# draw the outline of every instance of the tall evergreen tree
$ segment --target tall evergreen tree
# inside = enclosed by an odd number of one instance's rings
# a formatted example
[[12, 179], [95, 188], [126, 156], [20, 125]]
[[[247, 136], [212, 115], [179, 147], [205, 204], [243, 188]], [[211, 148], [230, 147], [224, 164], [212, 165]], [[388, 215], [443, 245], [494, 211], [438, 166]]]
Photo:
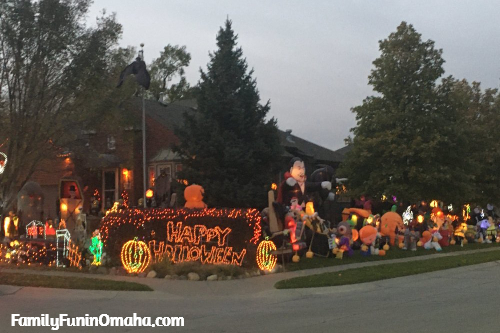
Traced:
[[207, 204], [212, 207], [263, 207], [267, 199], [265, 194], [277, 169], [281, 152], [281, 148], [275, 119], [266, 120], [265, 118], [270, 109], [270, 104], [261, 105], [258, 91], [256, 87], [256, 80], [252, 78], [253, 70], [249, 70], [241, 48], [237, 46], [237, 37], [232, 30], [231, 21], [227, 20], [217, 35], [217, 50], [211, 54], [207, 72], [200, 70], [201, 76], [197, 97], [198, 109], [192, 114], [186, 114], [184, 127], [176, 130], [180, 143], [176, 150], [183, 157], [183, 170], [181, 176], [189, 182], [202, 185], [205, 190]]
[[449, 201], [456, 201], [465, 196], [470, 196], [470, 166], [465, 158], [468, 147], [461, 125], [461, 115], [454, 106], [453, 100], [450, 94], [454, 82], [452, 78], [447, 78], [437, 87], [436, 82], [444, 72], [443, 67], [442, 50], [435, 49], [433, 40], [423, 41], [412, 25], [403, 22], [387, 39], [379, 42], [381, 54], [373, 63], [375, 67], [369, 77], [369, 82], [378, 95], [366, 98], [363, 104], [352, 109], [356, 115], [357, 125], [352, 131], [355, 135], [353, 148], [339, 173], [349, 177], [349, 183], [354, 194], [394, 195], [403, 200], [439, 199]]

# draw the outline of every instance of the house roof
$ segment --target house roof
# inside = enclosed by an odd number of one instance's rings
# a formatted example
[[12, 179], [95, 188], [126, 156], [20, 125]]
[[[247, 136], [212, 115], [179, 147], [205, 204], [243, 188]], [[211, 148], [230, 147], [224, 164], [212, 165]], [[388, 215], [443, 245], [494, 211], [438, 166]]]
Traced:
[[171, 161], [180, 160], [180, 156], [176, 153], [174, 152], [170, 149], [162, 149], [149, 161], [152, 162], [156, 162]]
[[335, 152], [344, 156], [353, 149], [353, 145], [352, 144], [348, 144], [350, 145], [347, 145], [335, 151]]
[[340, 163], [345, 159], [343, 155], [329, 149], [316, 144], [301, 138], [294, 135], [289, 131], [283, 131], [279, 130], [280, 142], [287, 152], [288, 156], [292, 157], [296, 155], [308, 156], [315, 159], [319, 162], [331, 162]]
[[[344, 155], [301, 138], [285, 131], [279, 130], [280, 142], [285, 149], [282, 157], [292, 157], [298, 155], [311, 157], [319, 162], [328, 162], [339, 163], [344, 160]], [[181, 126], [184, 121], [183, 114], [186, 112], [194, 112], [197, 108], [197, 104], [195, 98], [190, 100], [176, 101], [167, 105], [165, 105], [153, 100], [145, 100], [145, 107], [147, 116], [173, 131], [176, 126]], [[166, 147], [154, 157], [154, 161], [164, 161], [168, 154], [174, 154]], [[136, 106], [142, 109], [142, 99], [137, 99], [133, 101]]]

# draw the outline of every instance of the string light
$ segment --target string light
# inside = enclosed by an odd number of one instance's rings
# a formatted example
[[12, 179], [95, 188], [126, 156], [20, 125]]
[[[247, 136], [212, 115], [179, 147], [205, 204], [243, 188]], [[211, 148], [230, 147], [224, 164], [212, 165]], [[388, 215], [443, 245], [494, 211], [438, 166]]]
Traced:
[[98, 230], [97, 230], [93, 233], [93, 237], [91, 239], [91, 246], [89, 247], [89, 251], [90, 251], [94, 258], [92, 264], [92, 265], [97, 266], [101, 265], [102, 253], [103, 244], [101, 240], [100, 234]]
[[128, 273], [140, 273], [144, 271], [148, 266], [151, 260], [151, 253], [145, 242], [139, 241], [137, 237], [133, 238], [135, 239], [127, 242], [123, 245], [121, 253], [121, 260], [124, 267]]
[[43, 238], [47, 238], [45, 236], [45, 225], [40, 221], [32, 220], [34, 221], [32, 221], [26, 225], [26, 234], [27, 238], [38, 238], [38, 236], [43, 236]]
[[59, 229], [61, 230], [56, 230], [56, 263], [57, 267], [64, 267], [64, 266], [61, 262], [59, 256], [60, 251], [61, 253], [61, 259], [63, 258], [67, 258], [68, 254], [68, 246], [70, 239], [70, 234], [68, 230], [66, 229]]
[[70, 263], [70, 267], [76, 267], [80, 269], [82, 268], [81, 261], [82, 255], [77, 246], [70, 241], [69, 243], [68, 250], [68, 258]]
[[124, 189], [121, 195], [121, 197], [123, 201], [123, 206], [126, 208], [130, 207], [129, 206], [129, 195], [127, 191], [125, 190]]
[[[137, 234], [144, 235], [143, 240], [148, 243], [150, 251], [154, 256], [152, 260], [157, 261], [166, 255], [170, 258], [172, 262], [195, 261], [203, 263], [223, 263], [241, 266], [248, 250], [248, 246], [256, 245], [261, 239], [261, 215], [256, 209], [206, 209], [200, 210], [155, 208], [153, 209], [129, 209], [111, 213], [104, 217], [100, 229], [102, 240], [105, 246], [110, 246], [108, 253], [117, 253], [113, 249], [119, 241], [120, 231], [124, 226], [130, 226], [137, 230]], [[154, 239], [159, 235], [163, 235], [164, 239], [160, 242]], [[194, 222], [203, 221], [203, 223], [195, 224]], [[228, 240], [233, 239], [233, 244]]]
[[257, 249], [257, 254], [256, 258], [257, 264], [260, 270], [264, 270], [271, 271], [273, 270], [276, 264], [277, 260], [277, 256], [272, 254], [272, 251], [276, 251], [276, 245], [266, 237], [266, 239], [260, 243]]

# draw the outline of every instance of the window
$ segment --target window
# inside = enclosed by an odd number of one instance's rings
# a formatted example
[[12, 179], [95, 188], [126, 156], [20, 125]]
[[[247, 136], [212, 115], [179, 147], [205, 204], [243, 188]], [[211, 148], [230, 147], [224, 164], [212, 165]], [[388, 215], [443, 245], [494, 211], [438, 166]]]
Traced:
[[108, 150], [115, 150], [116, 148], [116, 141], [114, 137], [110, 135], [107, 138], [107, 146]]

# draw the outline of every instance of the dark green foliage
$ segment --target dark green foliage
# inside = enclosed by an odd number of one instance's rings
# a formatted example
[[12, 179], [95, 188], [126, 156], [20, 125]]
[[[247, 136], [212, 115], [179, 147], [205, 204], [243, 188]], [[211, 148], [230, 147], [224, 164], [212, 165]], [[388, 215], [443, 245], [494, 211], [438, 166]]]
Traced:
[[264, 120], [270, 108], [269, 102], [264, 105], [259, 104], [260, 99], [255, 80], [252, 76], [253, 70], [247, 71], [247, 64], [243, 56], [242, 49], [236, 46], [237, 37], [231, 28], [231, 21], [226, 21], [225, 28], [221, 28], [217, 37], [218, 50], [210, 56], [211, 60], [206, 73], [201, 70], [201, 79], [197, 95], [198, 109], [194, 114], [186, 115], [184, 127], [176, 131], [181, 143], [177, 148], [183, 159], [183, 167], [182, 178], [187, 179], [190, 184], [195, 183], [202, 185], [205, 189], [206, 201], [209, 207], [262, 207], [266, 205], [267, 198], [266, 193], [272, 181], [273, 174], [277, 171], [281, 148], [275, 119]]
[[115, 75], [113, 64], [113, 48], [121, 34], [121, 27], [115, 20], [115, 15], [103, 15], [98, 18], [94, 27], [86, 27], [85, 20], [91, 0], [73, 0], [63, 1], [51, 0], [29, 1], [14, 0], [0, 3], [0, 51], [1, 55], [0, 78], [0, 125], [2, 129], [0, 136], [0, 142], [5, 144], [2, 149], [9, 156], [9, 164], [0, 182], [0, 196], [8, 205], [13, 199], [13, 187], [21, 185], [31, 176], [43, 160], [53, 158], [57, 149], [69, 148], [77, 140], [77, 136], [105, 110], [109, 110], [109, 106], [102, 102], [115, 91], [117, 74]]
[[440, 85], [435, 84], [444, 72], [443, 67], [442, 51], [434, 49], [434, 41], [421, 42], [421, 37], [412, 26], [403, 22], [394, 33], [380, 43], [381, 56], [373, 62], [374, 67], [368, 81], [379, 95], [366, 98], [361, 105], [351, 109], [356, 114], [357, 126], [352, 130], [355, 135], [353, 148], [339, 173], [349, 178], [349, 185], [353, 194], [386, 195], [396, 195], [400, 200], [411, 201], [426, 200], [438, 198], [448, 202], [458, 202], [472, 198], [472, 165], [467, 157], [470, 147], [463, 124], [463, 114], [456, 106], [456, 100], [451, 92], [456, 82], [451, 78], [443, 79]]

